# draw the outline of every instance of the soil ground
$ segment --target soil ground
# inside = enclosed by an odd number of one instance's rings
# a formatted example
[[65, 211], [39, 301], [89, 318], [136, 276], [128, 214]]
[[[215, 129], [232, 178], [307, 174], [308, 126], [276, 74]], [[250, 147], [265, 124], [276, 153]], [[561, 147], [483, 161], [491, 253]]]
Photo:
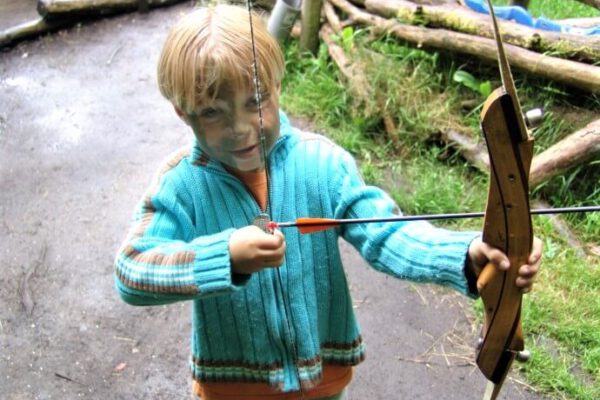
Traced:
[[[184, 303], [161, 307], [134, 308], [121, 302], [113, 287], [113, 257], [127, 229], [130, 216], [157, 166], [168, 153], [190, 141], [190, 134], [158, 92], [155, 83], [155, 62], [168, 28], [179, 15], [190, 8], [189, 2], [142, 15], [135, 13], [94, 21], [0, 51], [0, 276], [0, 386], [2, 399], [191, 399], [187, 360], [189, 352], [190, 304]], [[476, 328], [472, 321], [469, 300], [444, 289], [398, 281], [369, 269], [348, 245], [341, 242], [356, 309], [368, 348], [367, 360], [356, 368], [349, 399], [480, 399], [486, 383], [473, 361]], [[511, 378], [503, 391], [502, 399], [541, 399]]]

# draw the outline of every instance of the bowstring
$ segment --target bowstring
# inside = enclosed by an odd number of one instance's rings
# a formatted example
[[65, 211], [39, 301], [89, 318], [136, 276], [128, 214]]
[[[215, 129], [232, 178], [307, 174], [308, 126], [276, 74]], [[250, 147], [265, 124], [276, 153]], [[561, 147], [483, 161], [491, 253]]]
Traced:
[[271, 211], [272, 213], [270, 190], [270, 174], [267, 156], [266, 141], [263, 119], [261, 100], [261, 84], [258, 73], [258, 59], [256, 53], [255, 37], [253, 28], [252, 5], [253, 4], [252, 0], [247, 0], [246, 2], [248, 10], [250, 27], [251, 45], [253, 60], [253, 76], [255, 93], [255, 100], [258, 106], [259, 122], [259, 138], [261, 150], [261, 155], [265, 171], [267, 195], [267, 203], [266, 210], [262, 210], [270, 217]]
[[[253, 75], [255, 94], [255, 99], [257, 104], [259, 117], [259, 138], [261, 149], [261, 154], [265, 171], [267, 195], [267, 208], [264, 213], [272, 220], [270, 213], [272, 212], [270, 189], [270, 177], [266, 145], [266, 139], [264, 129], [261, 100], [261, 84], [258, 73], [258, 58], [256, 54], [256, 48], [253, 24], [252, 10], [253, 0], [246, 0], [249, 18], [252, 54], [253, 58]], [[279, 287], [280, 289], [284, 308], [285, 326], [288, 338], [292, 347], [294, 368], [298, 382], [301, 398], [304, 399], [304, 392], [302, 386], [300, 372], [298, 364], [299, 354], [296, 342], [292, 336], [291, 321], [291, 312], [283, 289], [284, 287], [282, 278], [280, 268], [275, 268]]]

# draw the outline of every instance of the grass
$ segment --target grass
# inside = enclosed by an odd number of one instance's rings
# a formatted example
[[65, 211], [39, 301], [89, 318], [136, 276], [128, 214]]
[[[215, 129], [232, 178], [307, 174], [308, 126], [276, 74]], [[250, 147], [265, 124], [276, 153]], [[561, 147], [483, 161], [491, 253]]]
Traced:
[[[531, 0], [528, 9], [532, 16], [537, 17], [541, 16], [552, 19], [564, 19], [576, 17], [589, 17], [600, 16], [600, 10], [599, 10], [576, 0], [555, 0], [551, 1], [545, 0]], [[493, 0], [493, 5], [509, 5], [509, 0]]]
[[[498, 87], [499, 81], [497, 69], [463, 60], [404, 46], [387, 37], [372, 37], [369, 31], [357, 29], [346, 32], [340, 40], [346, 50], [356, 49], [353, 62], [363, 65], [375, 90], [372, 101], [358, 101], [351, 84], [346, 82], [328, 58], [324, 45], [316, 58], [302, 55], [294, 42], [287, 47], [287, 74], [284, 81], [282, 105], [291, 115], [309, 118], [316, 129], [326, 133], [358, 158], [365, 181], [385, 187], [407, 214], [474, 211], [483, 209], [487, 195], [487, 176], [474, 169], [436, 139], [435, 133], [443, 129], [457, 129], [481, 140], [479, 130], [479, 113], [488, 87]], [[523, 316], [527, 344], [533, 355], [531, 362], [518, 366], [528, 383], [551, 399], [600, 399], [600, 256], [582, 255], [546, 217], [535, 217], [534, 230], [545, 244], [544, 263], [534, 290], [524, 301]], [[554, 83], [516, 74], [515, 79], [524, 108], [543, 106], [546, 111], [545, 123], [535, 131], [536, 151], [540, 152], [600, 115], [600, 96], [578, 93]], [[543, 199], [555, 206], [600, 204], [600, 159], [532, 188], [532, 199]], [[579, 17], [600, 15], [599, 11], [573, 0], [543, 1], [531, 0], [532, 14], [556, 18]], [[587, 250], [599, 245], [600, 234], [600, 213], [561, 217]], [[394, 117], [396, 131], [386, 133], [381, 116], [381, 108]], [[454, 227], [480, 229], [481, 221], [455, 222]], [[481, 303], [476, 303], [476, 314], [481, 312]], [[464, 101], [473, 105], [469, 108], [464, 107]]]

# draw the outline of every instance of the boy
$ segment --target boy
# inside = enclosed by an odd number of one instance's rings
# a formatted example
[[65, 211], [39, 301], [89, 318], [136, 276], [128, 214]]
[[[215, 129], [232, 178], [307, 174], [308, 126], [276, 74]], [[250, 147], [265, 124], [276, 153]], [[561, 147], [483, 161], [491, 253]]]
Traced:
[[[316, 216], [328, 218], [362, 218], [397, 214], [396, 205], [382, 190], [364, 185], [349, 154], [325, 138], [294, 129], [279, 108], [279, 91], [284, 68], [283, 54], [256, 15], [253, 20], [259, 100], [255, 94], [254, 57], [248, 10], [225, 5], [198, 9], [178, 22], [168, 35], [158, 65], [158, 79], [161, 92], [173, 105], [176, 112], [195, 134], [194, 145], [171, 156], [159, 172], [136, 212], [131, 230], [116, 259], [116, 286], [123, 300], [134, 305], [155, 305], [187, 300], [193, 300], [192, 369], [194, 392], [204, 399], [341, 399], [352, 376], [352, 367], [364, 359], [364, 347], [355, 318], [337, 244], [339, 236], [353, 244], [374, 268], [400, 278], [448, 285], [472, 297], [475, 278], [488, 260], [506, 270], [507, 259], [501, 252], [483, 244], [476, 233], [440, 230], [424, 222], [350, 225], [302, 237], [297, 231], [267, 233], [252, 224], [256, 217], [267, 214], [275, 221], [292, 220], [299, 216]], [[541, 244], [536, 240], [529, 265], [521, 266], [517, 285], [527, 290], [531, 287], [540, 262]], [[268, 150], [267, 163], [263, 158], [263, 145]]]

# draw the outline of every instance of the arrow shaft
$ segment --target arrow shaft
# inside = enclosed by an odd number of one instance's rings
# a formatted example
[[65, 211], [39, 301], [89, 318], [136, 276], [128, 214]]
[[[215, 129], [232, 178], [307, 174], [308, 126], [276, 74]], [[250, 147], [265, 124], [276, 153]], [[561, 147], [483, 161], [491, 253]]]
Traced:
[[[284, 222], [280, 222], [273, 224], [278, 228], [303, 227], [331, 227], [348, 224], [387, 222], [402, 222], [422, 220], [426, 221], [437, 220], [480, 218], [485, 216], [485, 212], [472, 212], [470, 213], [430, 214], [420, 215], [399, 216], [376, 218], [340, 219], [325, 219], [315, 218], [299, 219], [295, 221]], [[570, 207], [556, 208], [534, 209], [530, 210], [532, 215], [543, 215], [573, 213], [600, 212], [600, 206], [587, 206], [583, 207]]]

